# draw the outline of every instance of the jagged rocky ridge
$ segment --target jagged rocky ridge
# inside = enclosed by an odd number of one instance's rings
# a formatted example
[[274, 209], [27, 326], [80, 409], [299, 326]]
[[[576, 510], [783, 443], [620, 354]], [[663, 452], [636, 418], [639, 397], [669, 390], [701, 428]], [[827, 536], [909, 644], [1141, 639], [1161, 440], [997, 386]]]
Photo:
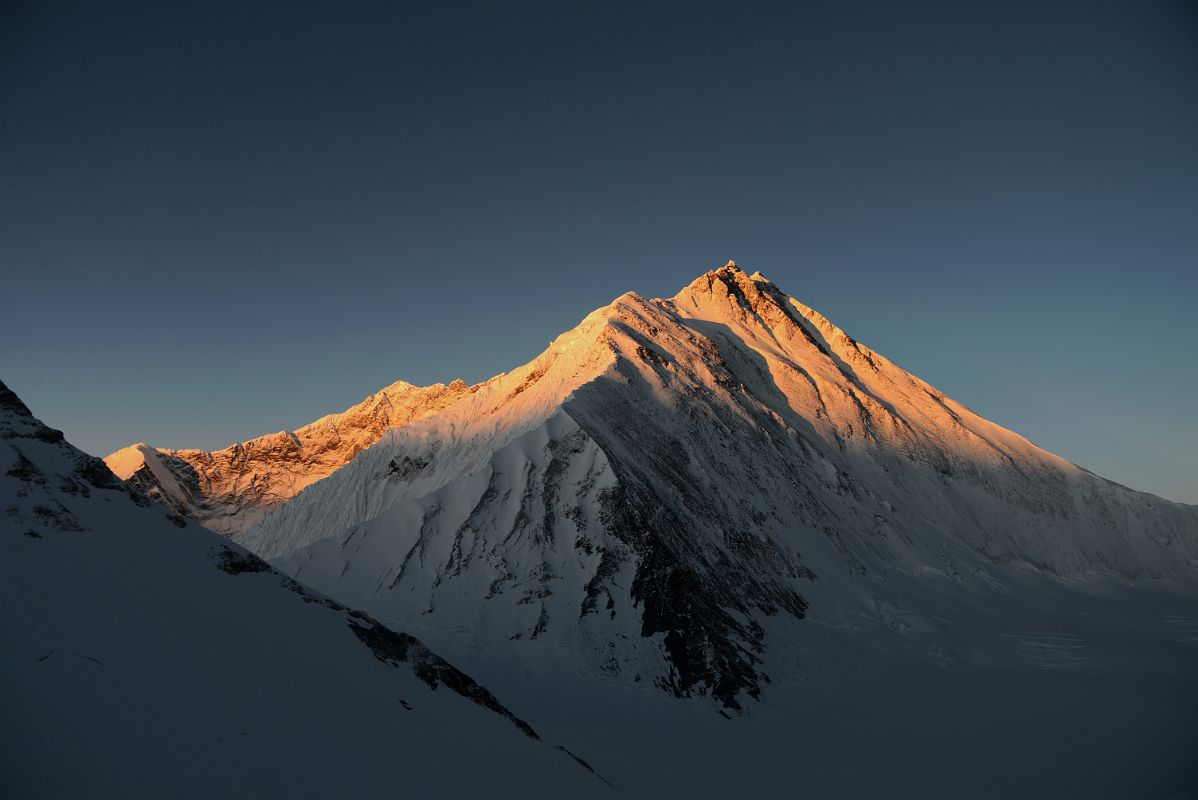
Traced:
[[569, 795], [608, 796], [607, 786], [580, 759], [541, 742], [536, 732], [485, 688], [411, 637], [308, 589], [239, 546], [164, 509], [36, 419], [15, 394], [0, 382], [0, 605], [4, 621], [0, 668], [7, 701], [0, 725], [0, 761], [7, 789], [22, 797], [159, 793], [175, 796], [252, 796], [323, 792], [377, 793], [398, 783], [419, 791], [523, 797], [530, 775]]
[[[376, 445], [245, 532], [240, 541], [289, 573], [392, 624], [436, 632], [453, 653], [500, 649], [531, 668], [590, 674], [629, 684], [654, 684], [680, 696], [707, 694], [736, 709], [793, 662], [772, 663], [768, 630], [792, 630], [808, 614], [836, 627], [871, 618], [901, 630], [911, 610], [898, 607], [891, 586], [904, 579], [978, 594], [1022, 580], [1193, 581], [1198, 560], [1198, 510], [1112, 484], [983, 419], [865, 346], [764, 278], [730, 265], [703, 275], [673, 298], [648, 300], [632, 292], [593, 313], [528, 365], [488, 381], [442, 412], [387, 432]], [[970, 655], [938, 652], [946, 664]]]
[[140, 442], [106, 456], [105, 462], [120, 477], [178, 513], [222, 534], [235, 536], [312, 483], [323, 478], [350, 461], [357, 453], [376, 442], [385, 430], [438, 412], [472, 390], [458, 379], [450, 383], [419, 387], [400, 381], [385, 388], [342, 413], [327, 416], [294, 431], [283, 431], [234, 444], [220, 451], [160, 449]]

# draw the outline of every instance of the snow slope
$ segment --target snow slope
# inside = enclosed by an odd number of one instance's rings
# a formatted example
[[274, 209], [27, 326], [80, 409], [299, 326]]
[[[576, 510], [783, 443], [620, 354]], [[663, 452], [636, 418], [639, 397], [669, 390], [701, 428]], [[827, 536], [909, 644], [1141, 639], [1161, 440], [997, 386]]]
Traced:
[[673, 298], [648, 300], [631, 292], [594, 312], [531, 363], [489, 381], [441, 412], [385, 433], [374, 446], [245, 532], [240, 541], [291, 575], [395, 625], [419, 629], [458, 658], [499, 651], [518, 668], [546, 676], [573, 675], [626, 687], [655, 686], [677, 696], [708, 695], [735, 711], [773, 682], [795, 679], [805, 668], [791, 649], [808, 619], [839, 630], [883, 628], [895, 635], [891, 645], [947, 668], [1035, 661], [1036, 645], [1006, 640], [996, 629], [983, 642], [959, 636], [961, 625], [935, 621], [946, 603], [1010, 601], [1014, 586], [1031, 585], [1194, 587], [1198, 562], [1198, 510], [1113, 484], [989, 422], [860, 343], [758, 274], [748, 275], [732, 263], [698, 278]]
[[461, 381], [419, 388], [399, 380], [344, 412], [329, 415], [294, 431], [284, 431], [239, 443], [218, 451], [159, 449], [140, 442], [108, 455], [104, 461], [116, 475], [177, 512], [219, 533], [234, 536], [261, 519], [265, 514], [350, 461], [358, 452], [376, 442], [386, 430], [438, 412], [472, 391]]
[[16, 396], [0, 383], [0, 619], [0, 681], [5, 695], [0, 722], [0, 769], [5, 797], [338, 797], [392, 794], [411, 796], [611, 796], [611, 787], [570, 754], [545, 742], [488, 691], [408, 635], [395, 632], [283, 576], [238, 546], [158, 506], [34, 418]]

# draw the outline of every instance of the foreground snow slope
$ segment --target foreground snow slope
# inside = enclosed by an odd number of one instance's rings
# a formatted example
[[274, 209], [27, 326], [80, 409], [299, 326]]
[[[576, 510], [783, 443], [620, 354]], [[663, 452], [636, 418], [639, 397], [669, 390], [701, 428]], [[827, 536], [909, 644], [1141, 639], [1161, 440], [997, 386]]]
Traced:
[[1198, 511], [1110, 483], [985, 420], [855, 340], [764, 278], [729, 265], [700, 277], [672, 299], [647, 300], [631, 292], [593, 313], [532, 362], [486, 383], [441, 413], [386, 432], [374, 446], [246, 531], [240, 541], [290, 574], [391, 623], [421, 629], [458, 657], [499, 651], [516, 666], [546, 675], [582, 675], [624, 686], [656, 686], [678, 696], [710, 695], [734, 710], [775, 682], [803, 674], [793, 647], [807, 618], [842, 630], [883, 628], [895, 634], [889, 644], [949, 668], [1034, 659], [1036, 650], [994, 635], [982, 642], [964, 641], [940, 617], [945, 604], [1011, 602], [1017, 585], [1193, 587], [1198, 566]]
[[376, 442], [387, 428], [403, 425], [442, 410], [472, 390], [461, 381], [419, 387], [401, 381], [384, 388], [345, 412], [329, 415], [296, 430], [280, 432], [233, 445], [218, 451], [160, 449], [140, 442], [106, 456], [105, 463], [119, 477], [175, 511], [219, 533], [234, 536], [261, 519], [265, 514], [350, 461], [357, 453]]
[[0, 658], [4, 713], [0, 715], [0, 768], [7, 797], [344, 797], [397, 793], [408, 796], [609, 796], [609, 786], [567, 753], [547, 744], [481, 686], [407, 635], [399, 634], [284, 577], [239, 547], [157, 506], [35, 419], [13, 393], [0, 384]]

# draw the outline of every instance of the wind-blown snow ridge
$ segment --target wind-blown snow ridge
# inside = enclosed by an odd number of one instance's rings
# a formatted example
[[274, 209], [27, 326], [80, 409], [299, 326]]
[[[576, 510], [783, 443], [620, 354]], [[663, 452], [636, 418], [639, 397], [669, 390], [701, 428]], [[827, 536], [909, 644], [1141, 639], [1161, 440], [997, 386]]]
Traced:
[[378, 794], [399, 784], [419, 794], [525, 796], [530, 781], [554, 795], [609, 796], [606, 785], [579, 758], [544, 744], [530, 725], [500, 703], [490, 691], [428, 649], [422, 642], [302, 586], [242, 548], [162, 508], [38, 421], [13, 393], [0, 382], [0, 614], [3, 618], [0, 677], [6, 696], [0, 723], [0, 762], [6, 789], [21, 797], [165, 795], [185, 797], [352, 794]]

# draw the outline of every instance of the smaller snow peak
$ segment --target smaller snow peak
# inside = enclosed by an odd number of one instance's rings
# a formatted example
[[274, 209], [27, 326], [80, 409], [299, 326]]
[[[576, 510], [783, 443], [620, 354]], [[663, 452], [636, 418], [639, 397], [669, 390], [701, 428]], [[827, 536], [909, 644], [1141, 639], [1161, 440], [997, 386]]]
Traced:
[[386, 387], [368, 396], [363, 402], [367, 401], [379, 395], [386, 395], [404, 393], [420, 388], [408, 382], [399, 380]]
[[114, 474], [122, 480], [127, 480], [145, 464], [147, 454], [154, 450], [145, 443], [141, 442], [116, 451], [102, 460]]

